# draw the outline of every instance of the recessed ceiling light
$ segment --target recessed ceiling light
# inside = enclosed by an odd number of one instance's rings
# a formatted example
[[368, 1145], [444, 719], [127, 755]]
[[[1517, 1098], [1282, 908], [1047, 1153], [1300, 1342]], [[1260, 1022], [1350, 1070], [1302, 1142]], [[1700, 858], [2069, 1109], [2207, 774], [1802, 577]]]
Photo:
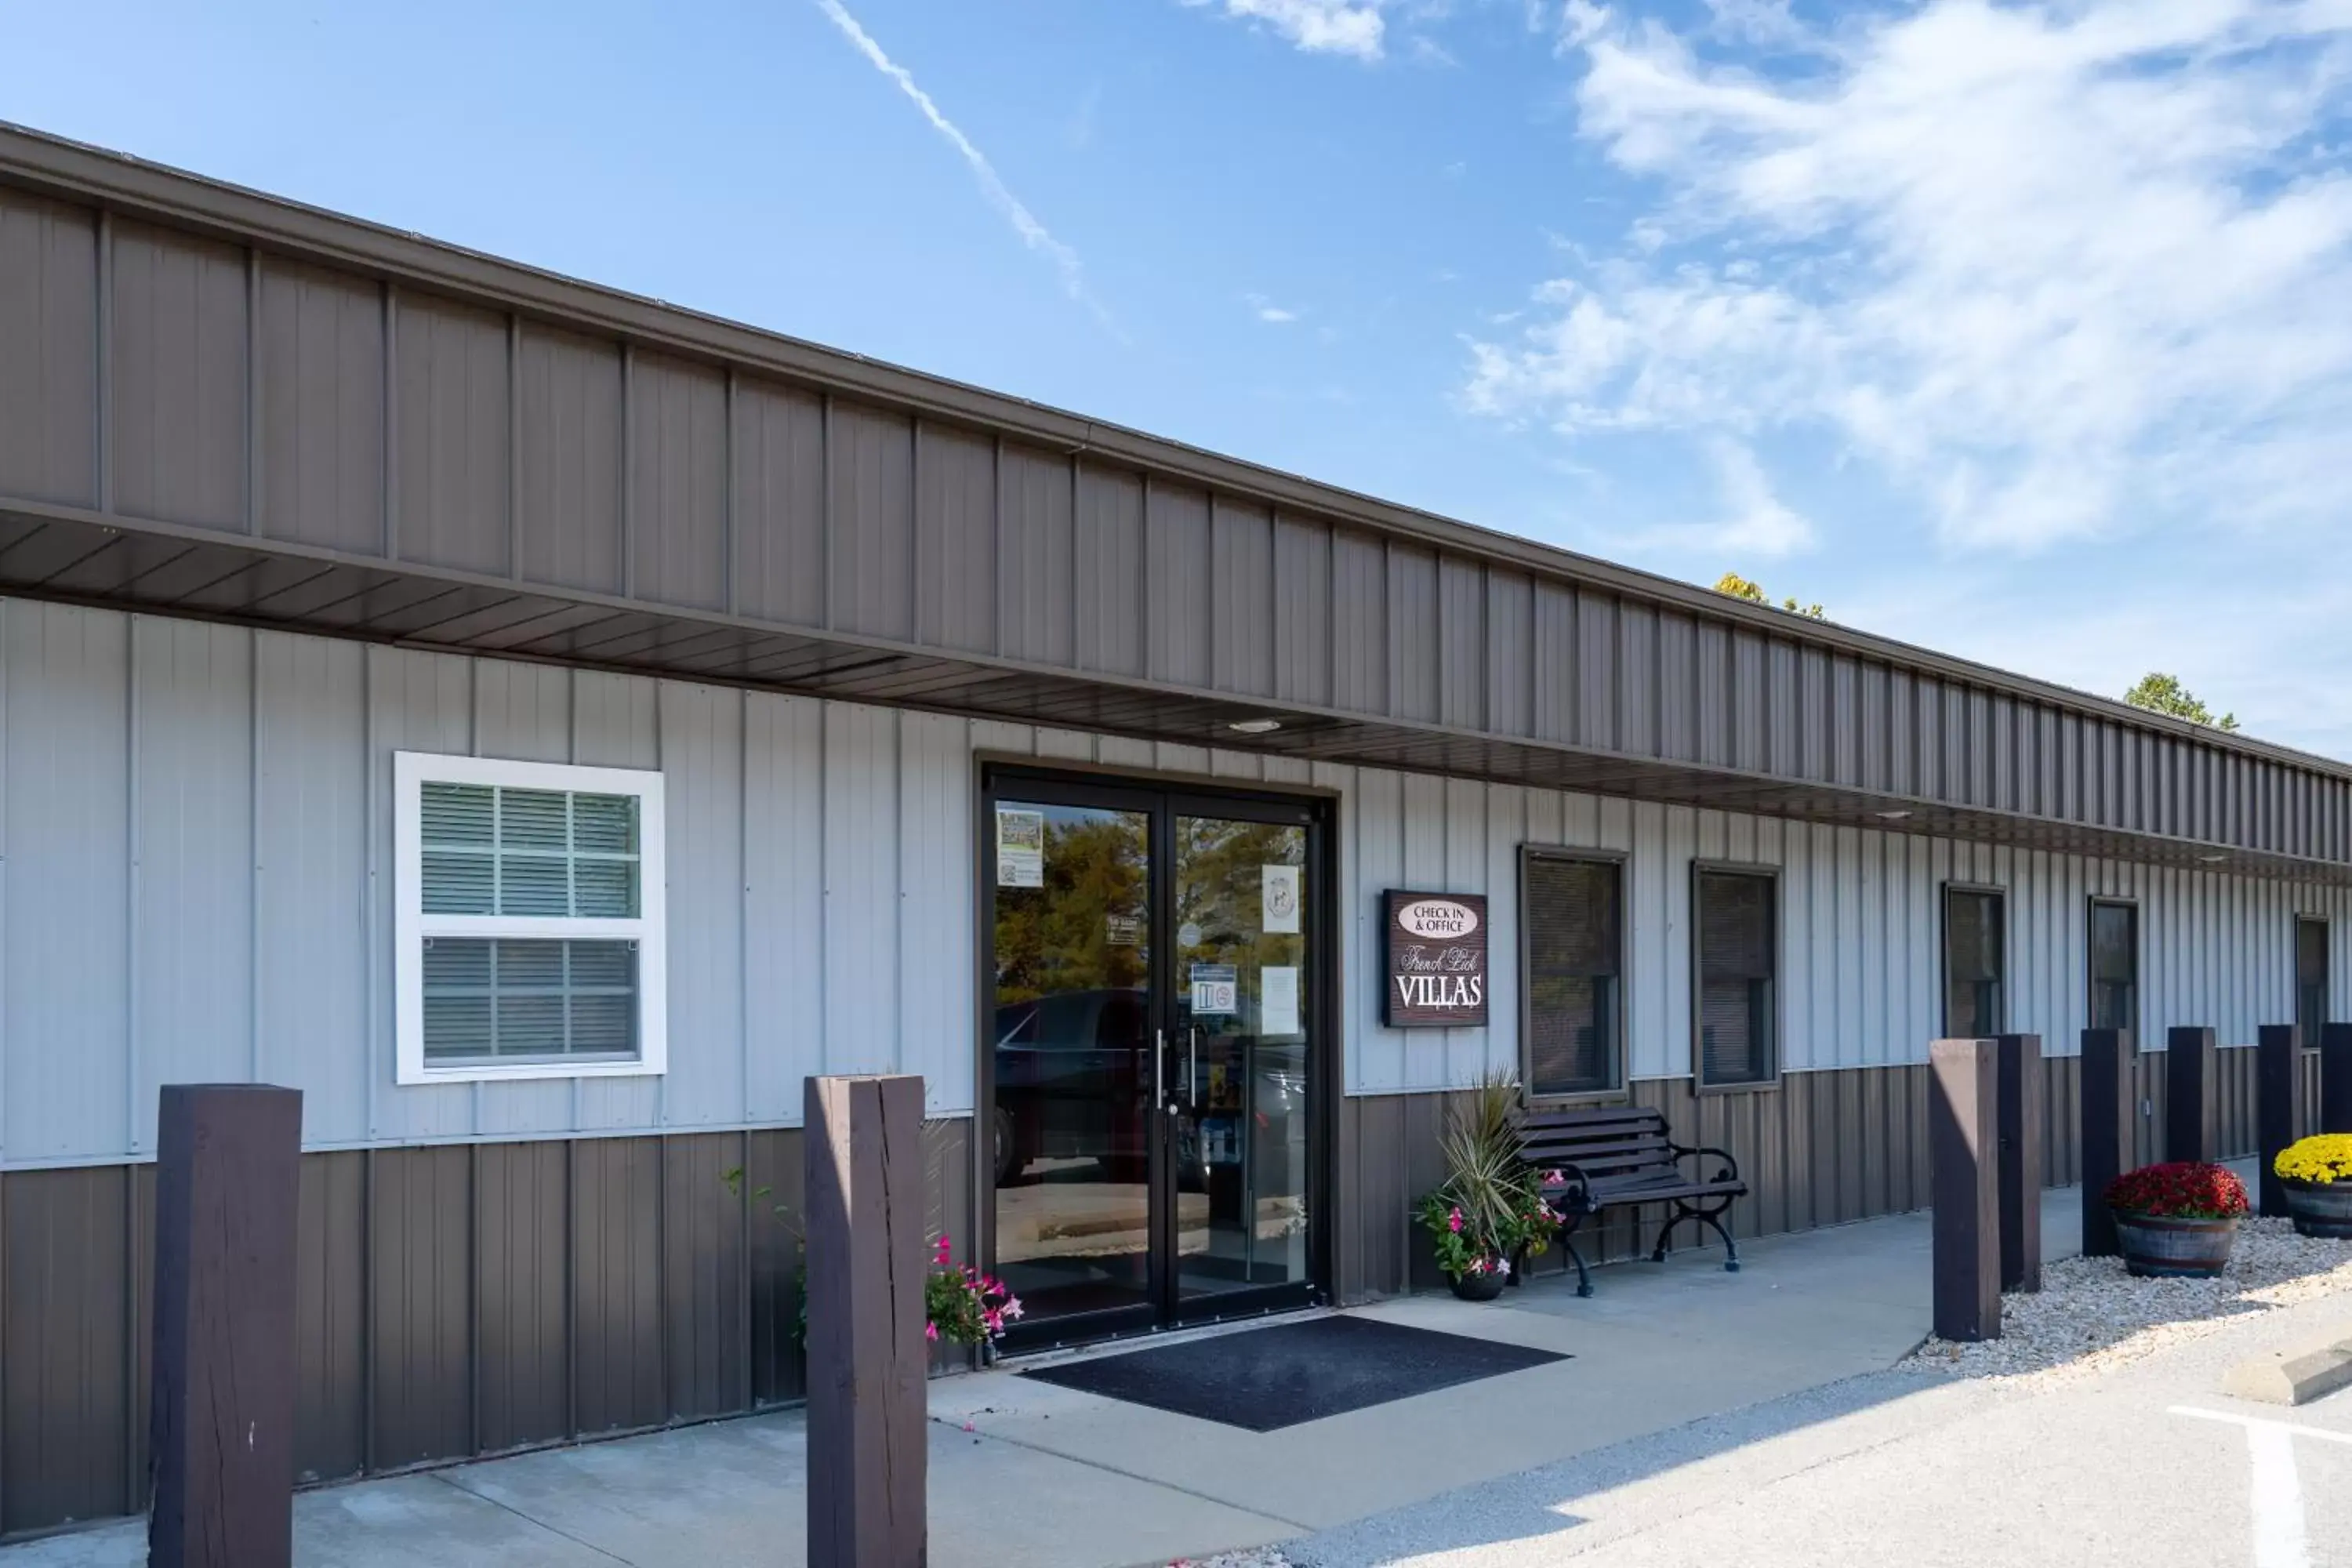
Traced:
[[1270, 718], [1259, 718], [1231, 722], [1228, 728], [1236, 732], [1251, 735], [1259, 735], [1272, 732], [1281, 728], [1281, 721]]
[[1907, 809], [1879, 811], [1875, 815], [1882, 819], [1891, 821], [1902, 821], [1909, 818], [1915, 814]]

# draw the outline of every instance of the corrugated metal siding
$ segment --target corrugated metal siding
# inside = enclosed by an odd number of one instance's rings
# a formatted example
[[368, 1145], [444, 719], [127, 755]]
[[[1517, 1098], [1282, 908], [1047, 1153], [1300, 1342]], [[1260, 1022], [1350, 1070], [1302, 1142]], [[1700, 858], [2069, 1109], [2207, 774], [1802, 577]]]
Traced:
[[[6, 991], [0, 1002], [0, 1154], [14, 1167], [142, 1157], [152, 1150], [156, 1085], [255, 1076], [303, 1088], [310, 1147], [793, 1124], [810, 1071], [920, 1071], [934, 1116], [971, 1110], [974, 755], [986, 751], [1336, 792], [1346, 1085], [1360, 1094], [1456, 1088], [1517, 1060], [1516, 862], [1521, 843], [1605, 847], [1629, 856], [1626, 1001], [1634, 1078], [1687, 1073], [1689, 864], [1694, 858], [1780, 868], [1784, 953], [1781, 995], [1785, 1067], [1799, 1072], [1917, 1061], [1940, 1026], [1939, 888], [1953, 880], [2009, 889], [2011, 1023], [2071, 1053], [2084, 1011], [2084, 903], [2093, 895], [2131, 898], [2141, 906], [2145, 1038], [2175, 1023], [2211, 1024], [2231, 1044], [2291, 1011], [2293, 916], [2330, 916], [2339, 997], [2352, 968], [2352, 896], [2275, 882], [1499, 784], [988, 722], [541, 665], [479, 659], [19, 601], [0, 601], [0, 771]], [[664, 769], [671, 788], [672, 1065], [665, 1079], [399, 1087], [392, 1081], [390, 754], [404, 748]], [[1490, 1028], [1434, 1033], [1380, 1028], [1375, 901], [1386, 887], [1488, 893], [1495, 955]]]
[[98, 429], [89, 412], [98, 404], [97, 221], [89, 212], [11, 193], [0, 198], [0, 493], [89, 505], [98, 501]]
[[[2342, 773], [2082, 708], [2056, 691], [2012, 692], [1889, 646], [1828, 646], [1846, 634], [1725, 614], [1483, 551], [1470, 535], [1433, 543], [1349, 519], [1344, 496], [1318, 518], [1076, 451], [1055, 451], [844, 395], [788, 387], [754, 364], [700, 361], [396, 284], [10, 192], [0, 194], [0, 498], [58, 500], [335, 548], [356, 558], [448, 567], [963, 656], [1147, 679], [1202, 694], [1275, 700], [1514, 740], [1573, 744], [1688, 766], [1755, 770], [1829, 785], [2342, 861], [2352, 784]], [[269, 614], [404, 629], [386, 605], [304, 605], [296, 595], [272, 600]], [[544, 626], [538, 652], [577, 655], [569, 623]], [[445, 605], [418, 612], [446, 637], [466, 636]]]
[[[642, 1426], [732, 1414], [801, 1396], [806, 1384], [796, 1338], [802, 1146], [797, 1130], [308, 1154], [298, 1220], [297, 1472], [306, 1483]], [[133, 1512], [144, 1507], [154, 1166], [121, 1164], [0, 1174], [0, 1534]], [[955, 1237], [961, 1259], [972, 1221], [969, 1121], [925, 1125], [929, 1228]], [[936, 1366], [963, 1364], [943, 1346]]]
[[343, 550], [380, 552], [384, 547], [384, 309], [380, 287], [325, 269], [270, 260], [261, 267], [256, 377], [258, 390], [256, 515], [261, 533]]
[[243, 528], [247, 521], [248, 290], [247, 253], [232, 247], [126, 222], [111, 225], [109, 397], [112, 497], [115, 507], [134, 516], [226, 528]]

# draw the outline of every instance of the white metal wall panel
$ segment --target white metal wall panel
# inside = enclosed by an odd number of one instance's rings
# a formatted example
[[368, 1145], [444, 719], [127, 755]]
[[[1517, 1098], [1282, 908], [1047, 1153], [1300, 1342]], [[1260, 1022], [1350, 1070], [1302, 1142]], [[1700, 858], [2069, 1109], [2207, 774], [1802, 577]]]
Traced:
[[[1346, 1087], [1361, 1094], [1464, 1086], [1517, 1055], [1517, 866], [1521, 843], [1603, 847], [1627, 855], [1626, 999], [1633, 1077], [1688, 1072], [1690, 867], [1694, 858], [1780, 868], [1783, 1055], [1789, 1071], [1916, 1061], [1940, 1026], [1940, 889], [1952, 879], [2008, 889], [2011, 1024], [2071, 1052], [2084, 1008], [2085, 900], [2095, 893], [2139, 901], [2147, 1043], [2172, 1023], [2210, 1023], [2234, 1045], [2292, 1010], [2292, 917], [2330, 918], [2336, 996], [2352, 1000], [2352, 895], [2205, 874], [1186, 746], [870, 709], [762, 693], [0, 600], [0, 1159], [14, 1166], [141, 1157], [151, 1151], [153, 1088], [165, 1081], [255, 1076], [303, 1088], [312, 1146], [796, 1122], [805, 1073], [918, 1070], [934, 1115], [968, 1114], [972, 1104], [976, 755], [999, 753], [1321, 788], [1342, 801], [1334, 838]], [[672, 1068], [661, 1079], [397, 1087], [392, 1074], [390, 755], [409, 749], [665, 769], [670, 779]], [[1408, 1033], [1380, 1026], [1379, 893], [1399, 886], [1488, 894], [1495, 958], [1488, 1028]]]
[[132, 775], [131, 1073], [127, 1110], [134, 1152], [153, 1150], [158, 1089], [165, 1081], [239, 1081], [252, 1077], [254, 1055], [253, 785], [253, 635], [193, 622], [142, 618], [131, 622]]
[[257, 797], [255, 805], [256, 1078], [303, 1090], [305, 1134], [314, 1142], [363, 1140], [370, 1068], [366, 956], [368, 813], [364, 648], [360, 645], [263, 632], [257, 634], [254, 700]]
[[[573, 762], [582, 764], [652, 769], [662, 765], [661, 684], [649, 679], [601, 672], [577, 672], [573, 678]], [[577, 1080], [572, 1086], [577, 1127], [583, 1131], [625, 1130], [660, 1124], [663, 1089], [658, 1081], [637, 1078], [611, 1077]]]
[[667, 924], [669, 1069], [658, 1081], [662, 1125], [680, 1129], [740, 1124], [745, 1118], [744, 1031], [742, 994], [744, 691], [666, 681], [660, 688], [661, 765], [666, 783], [668, 842]]
[[129, 626], [120, 615], [10, 601], [0, 605], [0, 651], [5, 651], [5, 910], [0, 921], [0, 963], [5, 963], [5, 1006], [0, 1011], [0, 1035], [5, 1035], [5, 1154], [8, 1158], [58, 1158], [129, 1149], [130, 1017], [124, 979], [129, 970]]

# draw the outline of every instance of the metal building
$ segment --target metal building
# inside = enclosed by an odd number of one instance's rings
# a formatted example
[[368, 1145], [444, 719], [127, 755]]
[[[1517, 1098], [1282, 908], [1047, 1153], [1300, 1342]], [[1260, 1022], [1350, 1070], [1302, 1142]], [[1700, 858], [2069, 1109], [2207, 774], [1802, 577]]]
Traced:
[[[1360, 497], [1262, 468], [19, 131], [0, 131], [0, 1531], [26, 1531], [142, 1507], [155, 1091], [166, 1081], [267, 1079], [305, 1091], [300, 1464], [321, 1479], [752, 1408], [797, 1395], [793, 1208], [804, 1075], [887, 1069], [924, 1075], [935, 1228], [1025, 1287], [1048, 1339], [1402, 1290], [1429, 1279], [1405, 1210], [1432, 1184], [1446, 1095], [1506, 1069], [1547, 1099], [1655, 1102], [1689, 1141], [1731, 1147], [1757, 1191], [1733, 1215], [1747, 1234], [1832, 1223], [1925, 1203], [1926, 1043], [1945, 1032], [2040, 1031], [2050, 1054], [2052, 1174], [2069, 1174], [2073, 1040], [2084, 1026], [2207, 1024], [2248, 1045], [2258, 1024], [2332, 1017], [2352, 935], [2352, 768]], [[1387, 893], [1459, 900], [1486, 941], [1476, 1024], [1390, 1027]], [[2226, 1054], [2224, 1128], [2252, 1143], [2250, 1052]], [[2150, 1074], [2147, 1153], [2161, 1146], [2161, 1074]]]

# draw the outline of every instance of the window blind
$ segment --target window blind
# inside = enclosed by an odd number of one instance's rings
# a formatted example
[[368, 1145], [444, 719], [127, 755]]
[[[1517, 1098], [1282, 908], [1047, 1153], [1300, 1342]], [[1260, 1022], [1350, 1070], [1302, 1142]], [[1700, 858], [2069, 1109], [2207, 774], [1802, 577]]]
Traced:
[[1705, 1084], [1731, 1084], [1763, 1081], [1774, 1075], [1773, 991], [1776, 965], [1772, 878], [1750, 873], [1704, 870], [1696, 878], [1698, 1066]]
[[1526, 923], [1528, 1088], [1538, 1096], [1611, 1090], [1622, 1082], [1617, 999], [1622, 951], [1622, 873], [1616, 863], [1530, 855], [1526, 863], [1523, 918]]
[[2003, 899], [1996, 892], [1950, 889], [1947, 894], [1945, 968], [1947, 989], [1945, 1031], [1953, 1037], [1977, 1038], [1997, 1034], [2001, 1027], [2004, 968]]

